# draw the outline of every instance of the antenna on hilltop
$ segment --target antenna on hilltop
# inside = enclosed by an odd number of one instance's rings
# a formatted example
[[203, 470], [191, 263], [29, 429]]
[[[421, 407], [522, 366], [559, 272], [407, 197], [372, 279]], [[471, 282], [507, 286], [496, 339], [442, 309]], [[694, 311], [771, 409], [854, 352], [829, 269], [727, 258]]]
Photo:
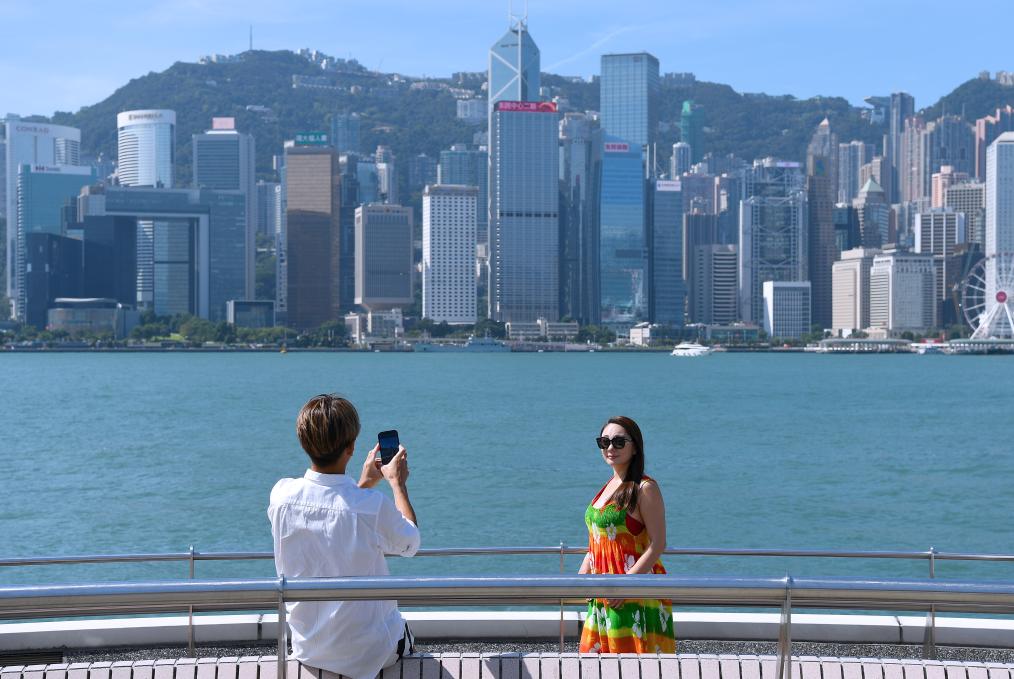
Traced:
[[253, 52], [253, 30], [252, 23], [249, 28], [249, 51]]

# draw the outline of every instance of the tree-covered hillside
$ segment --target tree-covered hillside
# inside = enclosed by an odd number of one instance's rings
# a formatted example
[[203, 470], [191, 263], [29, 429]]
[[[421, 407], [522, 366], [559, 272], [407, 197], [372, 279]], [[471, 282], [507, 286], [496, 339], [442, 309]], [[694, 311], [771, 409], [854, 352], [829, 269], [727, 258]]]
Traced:
[[[328, 129], [329, 114], [340, 109], [362, 114], [362, 151], [372, 151], [379, 143], [391, 146], [404, 174], [409, 157], [424, 152], [433, 157], [453, 143], [469, 143], [480, 128], [457, 121], [454, 95], [438, 84], [452, 85], [449, 80], [407, 78], [389, 74], [325, 71], [301, 56], [290, 51], [244, 53], [239, 61], [224, 63], [177, 63], [162, 73], [153, 73], [131, 80], [107, 99], [74, 113], [56, 113], [53, 121], [82, 128], [84, 153], [116, 157], [116, 113], [137, 108], [167, 108], [177, 111], [177, 180], [182, 186], [190, 184], [191, 135], [208, 129], [213, 116], [235, 116], [238, 128], [256, 136], [258, 173], [270, 177], [273, 155], [281, 152], [283, 142], [299, 131]], [[703, 152], [733, 153], [747, 160], [768, 156], [801, 161], [814, 128], [826, 116], [842, 142], [857, 139], [879, 144], [884, 128], [868, 124], [857, 109], [840, 97], [818, 97], [800, 101], [791, 96], [739, 93], [727, 85], [675, 78], [663, 78], [661, 95], [659, 157], [664, 160], [679, 137], [679, 116], [683, 100], [692, 99], [701, 106], [704, 117]], [[1014, 103], [1014, 88], [979, 79], [970, 80], [924, 112], [931, 118], [943, 110], [959, 114], [963, 106], [969, 120], [993, 111], [999, 105]], [[544, 73], [542, 84], [566, 99], [575, 110], [598, 109], [598, 84]], [[322, 77], [329, 88], [293, 88], [293, 76]], [[469, 89], [479, 96], [482, 79], [473, 77], [453, 86]]]

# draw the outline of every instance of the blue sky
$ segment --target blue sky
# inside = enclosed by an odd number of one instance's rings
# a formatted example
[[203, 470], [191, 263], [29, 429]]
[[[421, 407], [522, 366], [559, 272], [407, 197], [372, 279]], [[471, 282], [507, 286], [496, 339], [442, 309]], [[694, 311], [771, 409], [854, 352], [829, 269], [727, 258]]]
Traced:
[[[841, 95], [858, 104], [865, 95], [904, 90], [913, 94], [921, 108], [983, 70], [1014, 70], [1014, 0], [980, 0], [965, 4], [946, 0], [650, 0], [528, 0], [529, 27], [542, 53], [542, 70], [585, 77], [597, 73], [601, 53], [648, 50], [660, 59], [662, 71], [692, 71], [701, 79], [730, 84], [739, 91], [808, 96]], [[507, 28], [508, 0], [193, 0], [130, 1], [0, 0], [0, 112], [49, 115], [55, 110], [73, 110], [100, 101], [129, 79], [210, 53], [234, 53], [246, 49], [249, 25], [253, 24], [255, 49], [315, 48], [335, 56], [353, 56], [369, 68], [418, 75], [442, 76], [458, 70], [485, 70], [487, 48]], [[518, 12], [525, 0], [514, 0]]]

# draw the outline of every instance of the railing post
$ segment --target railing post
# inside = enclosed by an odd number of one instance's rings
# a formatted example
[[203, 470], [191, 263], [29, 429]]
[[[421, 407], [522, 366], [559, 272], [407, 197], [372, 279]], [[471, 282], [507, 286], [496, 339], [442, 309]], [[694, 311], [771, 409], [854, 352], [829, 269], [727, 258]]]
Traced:
[[[561, 598], [560, 603], [559, 641], [559, 652], [563, 654], [565, 643], [565, 632], [564, 609], [564, 603]], [[564, 542], [560, 541], [559, 569], [561, 576], [564, 572], [564, 559], [566, 546]]]
[[287, 624], [285, 602], [284, 598], [285, 590], [285, 575], [279, 575], [278, 582], [278, 619], [277, 642], [277, 679], [286, 679], [287, 667], [287, 652], [288, 648], [287, 637]]
[[[924, 635], [923, 654], [923, 659], [936, 659], [935, 632], [935, 606], [931, 605], [927, 615]], [[929, 579], [935, 579], [935, 556], [937, 552], [933, 546], [931, 546], [928, 553], [929, 567]]]
[[[196, 657], [195, 644], [194, 619], [194, 608], [191, 604], [188, 608], [188, 651], [191, 657]], [[195, 578], [195, 549], [193, 543], [189, 547], [189, 579], [192, 580]]]
[[778, 657], [776, 679], [791, 679], [791, 615], [792, 603], [791, 599], [792, 577], [786, 574], [785, 581], [785, 596], [781, 610], [778, 647]]

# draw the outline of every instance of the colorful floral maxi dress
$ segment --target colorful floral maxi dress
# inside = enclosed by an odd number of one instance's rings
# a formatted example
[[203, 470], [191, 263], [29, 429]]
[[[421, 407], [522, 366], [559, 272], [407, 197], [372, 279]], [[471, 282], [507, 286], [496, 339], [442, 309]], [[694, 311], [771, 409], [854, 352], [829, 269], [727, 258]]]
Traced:
[[[675, 635], [670, 601], [657, 599], [627, 600], [617, 608], [611, 608], [606, 599], [595, 599], [589, 602], [588, 611], [581, 636], [580, 651], [595, 653], [675, 653]], [[611, 501], [599, 510], [594, 506], [605, 486], [586, 509], [585, 519], [589, 532], [589, 552], [592, 556], [591, 574], [625, 574], [648, 547], [650, 542], [645, 526], [618, 507]], [[660, 561], [653, 566], [652, 573], [665, 574], [665, 569]]]

